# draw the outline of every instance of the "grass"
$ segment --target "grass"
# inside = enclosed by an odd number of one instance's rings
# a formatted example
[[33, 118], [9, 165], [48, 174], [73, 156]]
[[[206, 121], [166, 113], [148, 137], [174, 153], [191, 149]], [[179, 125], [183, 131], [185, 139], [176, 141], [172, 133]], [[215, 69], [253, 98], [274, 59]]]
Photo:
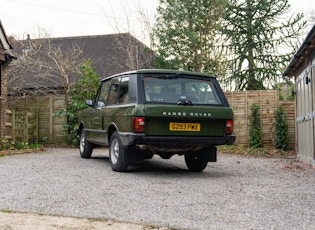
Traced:
[[13, 213], [13, 211], [4, 209], [5, 210], [0, 210], [0, 212], [5, 213]]
[[272, 147], [253, 148], [247, 147], [249, 146], [237, 145], [225, 145], [223, 146], [218, 146], [218, 152], [221, 153], [237, 154], [239, 155], [254, 156], [273, 157], [294, 157], [295, 155], [295, 151], [293, 150], [284, 150], [276, 149]]

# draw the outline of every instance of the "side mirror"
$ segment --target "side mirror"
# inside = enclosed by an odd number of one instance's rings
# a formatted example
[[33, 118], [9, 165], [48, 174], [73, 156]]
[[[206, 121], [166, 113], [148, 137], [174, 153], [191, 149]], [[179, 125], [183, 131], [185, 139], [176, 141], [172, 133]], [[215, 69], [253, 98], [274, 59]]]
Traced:
[[92, 106], [93, 105], [93, 101], [91, 100], [85, 100], [85, 104], [89, 106]]

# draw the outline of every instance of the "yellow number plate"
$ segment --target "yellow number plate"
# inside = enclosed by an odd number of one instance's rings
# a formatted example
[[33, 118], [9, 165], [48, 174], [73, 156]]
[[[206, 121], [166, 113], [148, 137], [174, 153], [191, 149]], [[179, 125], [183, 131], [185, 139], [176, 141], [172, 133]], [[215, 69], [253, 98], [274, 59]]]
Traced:
[[179, 123], [171, 122], [169, 125], [169, 130], [172, 131], [192, 131], [199, 132], [200, 130], [200, 124], [198, 123]]

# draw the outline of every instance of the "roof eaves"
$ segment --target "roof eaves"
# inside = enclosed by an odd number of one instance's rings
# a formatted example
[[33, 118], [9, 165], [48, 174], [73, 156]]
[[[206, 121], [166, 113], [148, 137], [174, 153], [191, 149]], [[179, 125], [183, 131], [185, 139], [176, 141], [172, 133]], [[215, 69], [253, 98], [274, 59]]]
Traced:
[[3, 45], [4, 49], [7, 50], [12, 49], [12, 47], [9, 42], [3, 26], [1, 20], [0, 21], [0, 41]]
[[[68, 39], [66, 40], [79, 39], [85, 39], [94, 38], [111, 37], [124, 36], [128, 36], [128, 35], [132, 36], [131, 34], [127, 33], [119, 33], [115, 34], [109, 34], [93, 35], [88, 35], [78, 36], [62, 37], [52, 37], [48, 39], [54, 40], [63, 40]], [[46, 39], [48, 38], [40, 38], [42, 39]], [[35, 39], [34, 39], [32, 40], [37, 40]]]
[[286, 68], [284, 72], [283, 71], [283, 76], [292, 76], [292, 74], [291, 72], [294, 67], [297, 63], [297, 62], [304, 54], [306, 49], [311, 45], [311, 41], [315, 36], [315, 23], [311, 30], [306, 37], [304, 41], [297, 52], [291, 60], [289, 64]]

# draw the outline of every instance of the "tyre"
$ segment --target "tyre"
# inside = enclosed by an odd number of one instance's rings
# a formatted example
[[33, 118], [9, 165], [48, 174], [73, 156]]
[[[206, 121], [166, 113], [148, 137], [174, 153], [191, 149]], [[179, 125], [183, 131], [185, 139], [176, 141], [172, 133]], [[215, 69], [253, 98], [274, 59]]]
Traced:
[[190, 152], [185, 154], [185, 162], [187, 166], [190, 171], [201, 172], [206, 168], [208, 162], [202, 161], [198, 155], [198, 153]]
[[79, 146], [80, 150], [80, 156], [83, 158], [90, 158], [92, 153], [93, 148], [93, 144], [86, 139], [86, 132], [84, 128], [81, 130], [80, 137], [80, 142]]
[[128, 165], [126, 159], [126, 150], [122, 144], [118, 134], [116, 130], [112, 135], [110, 140], [109, 155], [111, 166], [113, 171], [122, 172], [123, 172], [127, 171]]

